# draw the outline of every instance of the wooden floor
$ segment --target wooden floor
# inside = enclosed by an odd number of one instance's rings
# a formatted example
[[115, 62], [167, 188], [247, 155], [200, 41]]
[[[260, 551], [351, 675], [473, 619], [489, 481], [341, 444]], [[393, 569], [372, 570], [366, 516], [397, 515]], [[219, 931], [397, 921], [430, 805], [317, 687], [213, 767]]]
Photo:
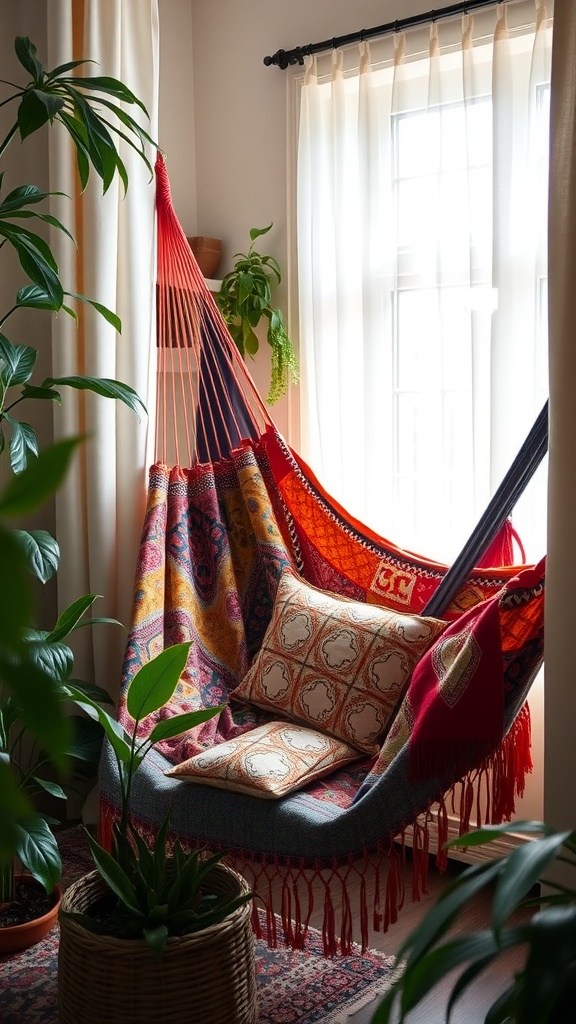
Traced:
[[[389, 956], [395, 955], [405, 939], [429, 908], [436, 900], [449, 879], [464, 868], [463, 864], [451, 860], [447, 873], [439, 873], [431, 860], [427, 894], [418, 902], [412, 902], [410, 898], [411, 872], [410, 851], [407, 851], [405, 865], [407, 898], [398, 920], [385, 935], [373, 933], [370, 939], [370, 946]], [[514, 972], [522, 964], [522, 954], [518, 951], [512, 951], [478, 979], [456, 1006], [451, 1017], [451, 1024], [484, 1024], [486, 1012], [503, 989], [507, 987]], [[443, 1024], [447, 999], [455, 977], [441, 985], [416, 1009], [407, 1018], [410, 1024]], [[451, 935], [475, 930], [485, 927], [490, 916], [490, 894], [484, 894], [470, 907], [452, 931]], [[369, 1024], [376, 1006], [376, 1002], [359, 1011], [349, 1019], [349, 1024]], [[321, 927], [321, 919], [319, 911], [317, 917], [313, 916], [311, 924], [316, 927]]]

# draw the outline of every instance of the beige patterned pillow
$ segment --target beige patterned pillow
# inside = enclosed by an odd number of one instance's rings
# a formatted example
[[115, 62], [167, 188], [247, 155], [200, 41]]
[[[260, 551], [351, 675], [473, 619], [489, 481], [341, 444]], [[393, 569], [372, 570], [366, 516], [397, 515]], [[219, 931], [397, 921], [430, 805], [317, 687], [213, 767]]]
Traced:
[[272, 617], [260, 650], [244, 678], [230, 696], [326, 732], [368, 753], [376, 752], [403, 696], [415, 665], [448, 624], [438, 619], [402, 613], [354, 601], [314, 588], [290, 571], [285, 571], [280, 580]]
[[165, 775], [186, 781], [206, 784], [269, 799], [279, 798], [329, 773], [359, 757], [358, 751], [352, 747], [320, 732], [291, 723], [274, 721], [255, 728], [233, 739], [217, 745], [168, 770]]

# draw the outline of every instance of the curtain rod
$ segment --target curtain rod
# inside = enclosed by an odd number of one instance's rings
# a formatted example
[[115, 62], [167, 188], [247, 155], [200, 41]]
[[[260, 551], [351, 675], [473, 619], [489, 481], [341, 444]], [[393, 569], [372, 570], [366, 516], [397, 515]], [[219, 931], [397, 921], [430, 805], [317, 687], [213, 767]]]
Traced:
[[477, 8], [493, 6], [498, 0], [467, 0], [467, 2], [459, 2], [446, 7], [419, 15], [399, 19], [389, 23], [322, 41], [301, 46], [288, 50], [279, 49], [274, 55], [264, 57], [263, 62], [266, 66], [276, 65], [283, 70], [294, 64], [304, 65], [304, 56], [327, 51], [335, 48], [375, 37], [402, 31], [408, 28], [461, 14], [465, 14]]

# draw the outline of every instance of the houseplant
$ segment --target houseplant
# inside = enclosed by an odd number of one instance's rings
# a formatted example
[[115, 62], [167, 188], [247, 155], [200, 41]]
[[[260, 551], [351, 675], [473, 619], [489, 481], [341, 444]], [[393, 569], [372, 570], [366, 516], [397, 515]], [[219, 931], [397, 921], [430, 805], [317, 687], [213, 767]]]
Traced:
[[[0, 866], [0, 951], [13, 952], [39, 941], [55, 923], [61, 892], [59, 885], [62, 867], [58, 845], [50, 825], [57, 822], [42, 810], [41, 798], [47, 794], [52, 800], [65, 801], [67, 796], [55, 774], [48, 754], [37, 741], [33, 742], [27, 736], [18, 694], [5, 690], [0, 701], [0, 755], [9, 769], [13, 783], [29, 805], [18, 819], [12, 857]], [[117, 620], [99, 619], [82, 620], [95, 599], [94, 594], [74, 602], [60, 617], [52, 631], [23, 629], [26, 647], [22, 665], [29, 659], [28, 669], [49, 673], [57, 695], [63, 704], [69, 698], [61, 684], [72, 672], [73, 652], [64, 640], [83, 624]], [[65, 718], [70, 736], [64, 753], [71, 762], [85, 761], [95, 771], [99, 760], [103, 736], [101, 727], [85, 716], [69, 715]], [[78, 691], [112, 705], [112, 699], [106, 691], [96, 686], [77, 681]], [[27, 873], [23, 878], [20, 872], [23, 868]]]
[[[481, 846], [509, 832], [531, 838], [502, 857], [469, 867], [444, 890], [437, 902], [413, 931], [399, 951], [400, 975], [372, 1017], [373, 1024], [387, 1024], [391, 1020], [402, 1022], [439, 981], [459, 967], [465, 968], [453, 985], [445, 1013], [447, 1022], [455, 1004], [467, 987], [503, 952], [515, 946], [526, 947], [526, 956], [522, 969], [515, 974], [505, 992], [497, 998], [486, 1016], [486, 1024], [572, 1024], [576, 1005], [576, 884], [547, 880], [545, 892], [533, 899], [526, 898], [545, 870], [556, 860], [568, 869], [576, 869], [576, 831], [556, 831], [542, 822], [524, 821], [502, 826], [487, 826], [451, 841], [447, 846], [458, 847]], [[446, 939], [449, 928], [480, 891], [493, 886], [491, 922], [487, 929]], [[510, 918], [521, 907], [535, 909], [535, 913], [518, 923]]]
[[[131, 815], [131, 795], [135, 774], [155, 742], [171, 738], [206, 721], [221, 710], [221, 706], [145, 721], [168, 704], [184, 669], [191, 643], [172, 645], [143, 665], [132, 678], [125, 693], [126, 709], [133, 723], [129, 733], [94, 700], [86, 697], [76, 686], [68, 685], [68, 693], [104, 728], [117, 762], [121, 793], [121, 818], [114, 824], [112, 852], [105, 850], [88, 832], [88, 839], [97, 870], [78, 881], [65, 892], [60, 911], [59, 1008], [61, 1024], [82, 1020], [87, 1024], [105, 1019], [111, 1024], [152, 1020], [179, 1021], [185, 1005], [188, 1020], [201, 1024], [252, 1024], [256, 1019], [254, 940], [251, 924], [250, 893], [244, 879], [220, 863], [221, 854], [208, 856], [197, 850], [186, 854], [178, 842], [169, 843], [169, 818], [164, 821], [150, 846], [140, 835]], [[87, 1006], [86, 991], [92, 993]]]
[[270, 224], [265, 228], [250, 228], [251, 244], [247, 253], [236, 253], [234, 267], [223, 279], [216, 300], [231, 335], [243, 357], [247, 355], [254, 356], [259, 350], [259, 340], [255, 330], [262, 318], [268, 321], [266, 336], [272, 350], [271, 382], [267, 401], [272, 404], [285, 393], [289, 382], [298, 383], [298, 365], [295, 351], [287, 333], [282, 312], [272, 304], [272, 289], [281, 282], [281, 272], [277, 261], [271, 255], [262, 255], [253, 248], [256, 239], [268, 233], [274, 225]]
[[[41, 452], [34, 428], [18, 415], [23, 403], [39, 401], [61, 403], [60, 388], [70, 387], [121, 400], [133, 410], [144, 407], [133, 389], [117, 381], [84, 376], [33, 380], [38, 351], [30, 345], [12, 343], [5, 335], [5, 325], [21, 309], [48, 310], [78, 317], [70, 302], [88, 302], [118, 330], [122, 327], [115, 313], [93, 299], [65, 292], [52, 251], [41, 232], [47, 226], [69, 235], [63, 223], [39, 208], [52, 194], [32, 185], [21, 185], [0, 197], [0, 248], [15, 255], [29, 283], [19, 289], [9, 309], [0, 318], [0, 454], [15, 475], [0, 497], [0, 555], [9, 585], [0, 596], [0, 778], [2, 823], [0, 847], [0, 885], [2, 902], [11, 902], [14, 884], [13, 859], [14, 853], [48, 891], [53, 888], [61, 871], [57, 845], [45, 817], [33, 807], [32, 791], [44, 790], [58, 797], [64, 796], [60, 786], [37, 772], [49, 758], [63, 771], [66, 755], [86, 755], [86, 744], [78, 745], [72, 734], [73, 721], [63, 714], [63, 685], [72, 673], [73, 657], [64, 639], [80, 625], [96, 595], [86, 595], [68, 607], [50, 632], [34, 628], [33, 594], [25, 579], [28, 573], [43, 584], [57, 571], [59, 556], [57, 541], [46, 531], [13, 529], [12, 520], [41, 505], [58, 488], [78, 439], [71, 438]], [[116, 173], [127, 187], [127, 173], [112, 138], [114, 132], [137, 150], [151, 171], [144, 146], [152, 141], [125, 108], [132, 103], [145, 110], [139, 100], [121, 82], [106, 76], [84, 77], [76, 71], [85, 61], [74, 61], [47, 72], [37, 58], [35, 45], [26, 37], [15, 38], [16, 57], [31, 79], [22, 87], [4, 81], [10, 92], [1, 105], [17, 104], [16, 118], [0, 145], [0, 158], [17, 135], [23, 141], [46, 124], [57, 122], [66, 129], [75, 145], [80, 183], [85, 188], [92, 168], [107, 191]], [[40, 743], [42, 751], [27, 763], [21, 755], [24, 728]], [[105, 700], [105, 692], [85, 687], [85, 691]]]

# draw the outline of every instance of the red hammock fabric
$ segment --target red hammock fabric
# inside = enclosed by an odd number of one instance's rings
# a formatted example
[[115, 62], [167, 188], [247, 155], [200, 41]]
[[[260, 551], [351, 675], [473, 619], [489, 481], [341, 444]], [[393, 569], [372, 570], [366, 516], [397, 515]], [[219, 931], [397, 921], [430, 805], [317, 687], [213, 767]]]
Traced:
[[[464, 774], [471, 758], [479, 765], [494, 752], [503, 739], [504, 705], [504, 659], [523, 647], [526, 637], [534, 631], [534, 623], [542, 621], [544, 596], [543, 587], [538, 599], [523, 607], [514, 606], [512, 615], [501, 598], [493, 598], [472, 609], [451, 625], [434, 646], [420, 661], [413, 673], [407, 698], [411, 706], [413, 721], [410, 742], [410, 775], [414, 780], [435, 775], [448, 763], [455, 775]], [[508, 586], [508, 591], [517, 583], [518, 589], [538, 584], [544, 573], [544, 561], [536, 567], [522, 571]]]
[[[124, 667], [124, 683], [151, 654], [173, 642], [193, 639], [191, 658], [172, 705], [161, 714], [222, 703], [247, 669], [270, 619], [278, 579], [285, 564], [293, 565], [313, 586], [401, 611], [421, 612], [447, 572], [447, 567], [395, 546], [352, 518], [328, 495], [309, 468], [278, 435], [208, 290], [172, 207], [164, 163], [157, 163], [158, 259], [158, 369], [157, 463], [151, 470], [149, 498], [135, 585], [134, 608]], [[516, 577], [519, 569], [502, 563], [512, 559], [511, 529], [507, 523], [497, 543], [463, 584], [443, 616], [452, 624], [446, 640], [465, 634], [451, 652], [466, 650], [465, 637], [473, 634], [483, 653], [478, 670], [470, 673], [454, 704], [446, 703], [447, 689], [437, 686], [448, 658], [434, 648], [418, 668], [376, 763], [303, 792], [302, 831], [317, 821], [319, 839], [329, 816], [325, 800], [353, 814], [365, 795], [375, 809], [366, 846], [351, 827], [344, 852], [319, 852], [310, 845], [287, 857], [281, 849], [251, 846], [249, 833], [235, 844], [223, 843], [239, 869], [264, 887], [270, 924], [279, 908], [294, 945], [302, 944], [309, 915], [310, 870], [324, 888], [326, 954], [350, 948], [353, 918], [360, 921], [362, 942], [367, 943], [369, 920], [379, 929], [394, 921], [404, 896], [394, 837], [413, 825], [416, 894], [425, 883], [430, 805], [438, 798], [439, 840], [442, 844], [451, 806], [465, 831], [475, 806], [478, 822], [508, 818], [530, 768], [528, 711], [520, 711], [505, 738], [501, 698], [519, 692], [541, 657], [543, 604], [539, 594], [530, 594], [531, 620], [524, 630], [517, 608], [501, 600], [502, 588]], [[428, 764], [447, 783], [428, 786], [414, 814], [401, 806], [392, 831], [381, 828], [382, 809], [371, 793], [408, 751], [416, 789]], [[259, 716], [228, 709], [201, 729], [162, 746], [161, 753], [171, 761], [182, 760], [255, 724]], [[143, 835], [153, 837], [161, 800], [171, 799], [152, 773], [139, 789], [141, 801], [135, 816]], [[118, 808], [113, 769], [102, 776], [101, 831], [105, 842]], [[187, 833], [185, 816], [179, 837], [190, 845], [214, 840], [201, 829]], [[360, 908], [353, 915], [347, 885], [351, 876], [360, 879]], [[281, 907], [275, 905], [273, 880], [281, 876]], [[442, 792], [458, 776], [460, 765], [465, 776], [447, 795]], [[343, 897], [341, 926], [336, 923], [335, 902]], [[448, 745], [444, 729], [456, 726]], [[458, 759], [473, 750], [472, 762]]]

